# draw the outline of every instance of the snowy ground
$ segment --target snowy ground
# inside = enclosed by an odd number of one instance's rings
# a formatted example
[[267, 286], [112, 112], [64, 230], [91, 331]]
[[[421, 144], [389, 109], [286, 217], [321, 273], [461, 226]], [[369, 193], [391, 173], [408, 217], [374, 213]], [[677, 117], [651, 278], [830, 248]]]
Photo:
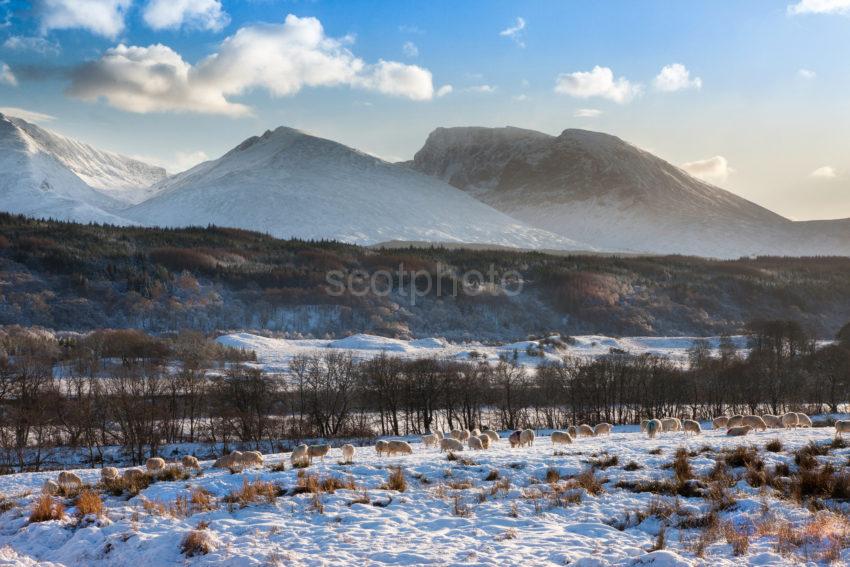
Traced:
[[[833, 437], [833, 428], [759, 432], [744, 439], [726, 437], [723, 431], [707, 431], [695, 438], [671, 432], [651, 441], [632, 428], [617, 428], [611, 437], [584, 438], [554, 454], [549, 437], [541, 434], [532, 448], [511, 449], [504, 438], [491, 450], [462, 452], [474, 464], [447, 460], [446, 455], [414, 443], [414, 455], [379, 458], [371, 448], [359, 448], [353, 465], [339, 465], [340, 451], [334, 448], [324, 463], [317, 462], [305, 473], [353, 480], [357, 487], [319, 496], [323, 510], [318, 511], [314, 494], [282, 495], [273, 501], [228, 508], [221, 500], [246, 480], [262, 479], [289, 490], [298, 484], [298, 472], [289, 467], [288, 454], [266, 455], [265, 468], [235, 474], [203, 464], [203, 474], [184, 481], [159, 481], [132, 498], [104, 495], [107, 515], [97, 522], [77, 522], [72, 500], [66, 500], [66, 519], [29, 524], [28, 517], [41, 483], [57, 473], [16, 474], [0, 477], [0, 493], [6, 495], [0, 507], [0, 565], [60, 564], [65, 565], [295, 565], [455, 565], [796, 565], [821, 558], [817, 533], [804, 549], [793, 548], [782, 556], [777, 550], [778, 537], [763, 527], [785, 518], [798, 530], [814, 518], [814, 512], [790, 500], [779, 499], [773, 488], [752, 488], [743, 478], [728, 490], [736, 504], [720, 514], [720, 521], [749, 533], [749, 548], [738, 558], [723, 535], [705, 546], [703, 559], [693, 553], [701, 529], [678, 529], [683, 521], [705, 514], [710, 504], [705, 498], [658, 496], [615, 487], [616, 482], [674, 478], [669, 465], [677, 448], [686, 447], [695, 453], [690, 462], [697, 477], [709, 474], [721, 449], [753, 444], [761, 450], [769, 440], [779, 438], [785, 447], [780, 453], [761, 452], [767, 468], [784, 462], [797, 471], [791, 451], [813, 440], [825, 444]], [[216, 497], [217, 509], [182, 517], [145, 510], [144, 499], [170, 505], [179, 496], [187, 496], [193, 487], [203, 487]], [[568, 479], [588, 468], [587, 461], [605, 455], [617, 455], [618, 463], [596, 473], [605, 480], [603, 491], [594, 496]], [[209, 554], [188, 558], [180, 553], [181, 539], [201, 522], [208, 522], [207, 533], [214, 548]], [[678, 512], [666, 519], [665, 550], [651, 552], [664, 520], [651, 514], [641, 520], [635, 513], [678, 503]], [[402, 467], [409, 484], [405, 492], [382, 489], [392, 466]], [[842, 466], [849, 460], [850, 449], [834, 449], [818, 460]], [[493, 487], [500, 481], [485, 480], [494, 469], [511, 484], [504, 491]], [[76, 471], [87, 484], [99, 481], [98, 469]], [[548, 469], [556, 469], [562, 479], [553, 485], [544, 480]], [[843, 564], [850, 562], [850, 551], [842, 549], [837, 559]], [[285, 461], [287, 470], [273, 473], [271, 466]], [[554, 490], [562, 494], [560, 503], [550, 497]], [[745, 469], [731, 469], [734, 476], [742, 476]], [[366, 494], [369, 503], [352, 503]], [[640, 468], [626, 471], [633, 460]]]
[[[452, 343], [440, 338], [415, 339], [408, 341], [364, 334], [359, 334], [336, 340], [307, 339], [303, 340], [269, 338], [249, 333], [236, 333], [222, 336], [217, 339], [221, 344], [255, 351], [260, 365], [270, 372], [286, 372], [293, 356], [300, 354], [310, 354], [327, 349], [349, 350], [358, 359], [370, 359], [385, 351], [388, 355], [406, 358], [436, 357], [470, 361], [472, 355], [495, 364], [501, 356], [513, 359], [515, 353], [520, 364], [533, 368], [545, 361], [560, 361], [565, 355], [593, 358], [611, 353], [613, 349], [634, 354], [648, 353], [666, 357], [680, 364], [687, 362], [687, 352], [696, 339], [705, 338], [715, 350], [718, 346], [719, 337], [634, 337], [614, 338], [605, 336], [591, 335], [573, 337], [574, 343], [561, 348], [546, 347], [542, 356], [531, 356], [526, 352], [530, 344], [536, 351], [539, 344], [535, 341], [524, 341], [495, 346], [476, 343]], [[742, 349], [746, 347], [746, 337], [734, 337], [735, 344]]]

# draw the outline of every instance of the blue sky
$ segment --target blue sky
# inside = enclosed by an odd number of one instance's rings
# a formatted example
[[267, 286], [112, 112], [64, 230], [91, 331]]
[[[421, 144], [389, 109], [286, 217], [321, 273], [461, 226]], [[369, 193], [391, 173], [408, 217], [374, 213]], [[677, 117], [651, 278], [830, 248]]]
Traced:
[[795, 219], [850, 217], [850, 47], [850, 0], [721, 1], [465, 2], [210, 0], [0, 0], [0, 108], [43, 114], [41, 125], [107, 149], [156, 161], [175, 171], [206, 157], [217, 157], [245, 138], [281, 124], [301, 128], [391, 160], [409, 159], [435, 127], [456, 125], [521, 126], [556, 134], [566, 128], [586, 128], [615, 134], [721, 186]]

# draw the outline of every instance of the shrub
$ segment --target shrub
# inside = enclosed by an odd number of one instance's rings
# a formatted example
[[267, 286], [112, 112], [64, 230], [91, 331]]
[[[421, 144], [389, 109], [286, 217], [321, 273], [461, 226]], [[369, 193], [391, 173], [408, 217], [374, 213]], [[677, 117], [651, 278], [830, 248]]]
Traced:
[[551, 467], [547, 469], [545, 476], [545, 481], [548, 483], [557, 483], [561, 477], [558, 469], [552, 468]]
[[45, 494], [39, 497], [32, 509], [29, 519], [31, 523], [55, 520], [61, 520], [65, 514], [65, 510], [63, 504], [49, 495]]
[[769, 441], [765, 444], [765, 450], [770, 452], [777, 453], [782, 451], [783, 445], [780, 439], [776, 438]]
[[491, 469], [488, 474], [485, 478], [485, 481], [495, 481], [499, 479], [500, 477], [499, 471], [496, 469]]
[[101, 499], [97, 492], [87, 489], [81, 492], [75, 504], [78, 516], [94, 515], [99, 517], [103, 515], [105, 508]]
[[725, 464], [733, 468], [748, 467], [753, 467], [759, 469], [763, 468], [763, 463], [755, 447], [739, 446], [730, 451], [726, 451], [723, 456]]

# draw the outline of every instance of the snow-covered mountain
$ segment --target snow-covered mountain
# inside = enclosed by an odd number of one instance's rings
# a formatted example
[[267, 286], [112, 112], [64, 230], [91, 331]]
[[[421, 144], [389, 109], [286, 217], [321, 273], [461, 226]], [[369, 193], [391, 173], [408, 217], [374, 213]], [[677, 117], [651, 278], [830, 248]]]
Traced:
[[523, 222], [608, 250], [732, 257], [754, 254], [780, 254], [789, 255], [850, 254], [850, 221], [794, 222], [724, 190], [695, 179], [677, 167], [612, 135], [568, 128], [559, 137], [517, 128], [440, 128], [432, 132], [409, 166], [453, 185]]
[[98, 222], [116, 224], [131, 223], [118, 212], [129, 203], [144, 199], [153, 183], [166, 177], [165, 170], [116, 154], [97, 150], [87, 145], [51, 132], [20, 119], [0, 114], [0, 210], [32, 216], [84, 222]]
[[204, 163], [155, 185], [154, 197], [123, 212], [127, 217], [145, 225], [178, 226], [211, 224], [262, 231], [282, 238], [333, 239], [362, 244], [372, 244], [391, 241], [420, 241], [482, 243], [526, 248], [593, 249], [568, 239], [521, 223], [445, 183], [401, 165], [392, 164], [332, 141], [312, 136], [290, 128], [282, 127], [245, 141], [219, 159]]

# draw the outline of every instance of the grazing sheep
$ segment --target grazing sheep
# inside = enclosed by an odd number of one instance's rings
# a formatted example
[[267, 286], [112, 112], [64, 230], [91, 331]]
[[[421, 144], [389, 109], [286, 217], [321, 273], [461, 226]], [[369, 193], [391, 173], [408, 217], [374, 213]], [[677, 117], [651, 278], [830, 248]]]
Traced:
[[57, 482], [59, 486], [64, 487], [79, 487], [82, 485], [82, 481], [80, 477], [73, 472], [65, 471], [61, 471], [58, 476]]
[[470, 436], [467, 442], [470, 449], [475, 450], [479, 450], [483, 449], [483, 445], [480, 439], [474, 436]]
[[[290, 459], [293, 466], [297, 466], [305, 464], [307, 462], [309, 449], [306, 444], [301, 444], [294, 448], [291, 454]], [[377, 442], [381, 444], [381, 441]], [[380, 451], [378, 453], [380, 456]]]
[[480, 437], [481, 433], [480, 429], [476, 428], [471, 431], [471, 436]]
[[456, 452], [463, 451], [464, 447], [462, 443], [458, 440], [453, 438], [445, 438], [440, 441], [440, 448], [441, 452]]
[[799, 419], [797, 414], [792, 412], [788, 412], [781, 417], [782, 423], [785, 428], [792, 428], [797, 427]]
[[422, 442], [426, 448], [436, 446], [439, 440], [439, 438], [434, 434], [428, 434], [421, 437]]
[[395, 440], [388, 441], [388, 454], [392, 456], [398, 453], [404, 455], [410, 455], [413, 453], [412, 448], [407, 442]]
[[608, 423], [603, 422], [596, 425], [593, 430], [594, 432], [594, 436], [605, 435], [610, 435], [612, 430], [612, 425]]
[[213, 465], [214, 468], [227, 468], [232, 469], [237, 468], [241, 468], [242, 464], [242, 453], [239, 451], [232, 451], [230, 454], [222, 456], [215, 461]]
[[796, 414], [798, 419], [797, 427], [806, 427], [811, 428], [813, 425], [812, 421], [806, 414], [797, 412]]
[[120, 474], [117, 468], [113, 467], [105, 467], [101, 469], [101, 480], [106, 483], [113, 482], [119, 478]]
[[145, 479], [146, 473], [142, 469], [138, 468], [132, 468], [126, 469], [123, 473], [123, 479], [126, 485], [134, 485], [140, 483]]
[[453, 439], [460, 440], [461, 440], [462, 435], [462, 431], [457, 429], [453, 429], [452, 431], [451, 429], [450, 435]]
[[471, 433], [469, 430], [465, 429], [461, 431], [460, 441], [466, 441], [471, 437]]
[[312, 465], [312, 459], [316, 457], [320, 458], [323, 463], [324, 458], [328, 453], [330, 449], [330, 445], [326, 444], [321, 444], [319, 445], [312, 445], [308, 446], [308, 463]]
[[193, 469], [200, 470], [201, 468], [199, 461], [195, 456], [187, 455], [182, 458], [181, 462], [184, 468], [189, 469]]
[[694, 420], [686, 419], [682, 421], [683, 430], [686, 435], [689, 433], [693, 433], [696, 435], [701, 435], [701, 428], [700, 423]]
[[654, 439], [657, 433], [663, 430], [663, 425], [661, 421], [657, 419], [652, 419], [647, 422], [646, 429], [646, 434], [650, 439]]
[[727, 436], [744, 436], [748, 434], [752, 430], [752, 426], [744, 425], [742, 426], [731, 427], [727, 431]]
[[484, 434], [478, 435], [478, 439], [480, 439], [483, 449], [489, 449], [490, 447], [491, 441], [490, 437]]
[[749, 426], [754, 430], [759, 430], [764, 431], [768, 428], [765, 422], [760, 416], [752, 415], [746, 415], [743, 420], [743, 425]]
[[780, 416], [770, 414], [766, 414], [761, 416], [768, 428], [783, 428], [782, 421]]
[[520, 445], [520, 442], [522, 431], [516, 430], [510, 434], [509, 439], [510, 444], [512, 449], [513, 448]]
[[729, 418], [726, 425], [727, 429], [734, 427], [739, 427], [743, 425], [744, 416], [740, 414], [736, 414]]
[[641, 420], [640, 425], [640, 429], [641, 433], [645, 433], [646, 431], [646, 427], [648, 423], [651, 420]]
[[41, 493], [44, 494], [53, 496], [59, 493], [61, 487], [55, 481], [48, 479], [44, 481], [41, 489]]
[[578, 436], [578, 430], [576, 426], [568, 426], [567, 431], [573, 439], [577, 438]]
[[562, 444], [569, 444], [573, 443], [573, 438], [568, 432], [562, 431], [553, 431], [551, 435], [551, 440], [553, 445]]
[[712, 421], [712, 425], [714, 429], [726, 428], [729, 420], [728, 416], [717, 416]]
[[588, 424], [582, 424], [577, 427], [577, 436], [582, 437], [589, 437], [594, 435], [594, 430]]
[[351, 444], [344, 444], [341, 448], [342, 459], [344, 463], [352, 463], [356, 451], [355, 447]]
[[436, 439], [441, 440], [445, 437], [443, 432], [438, 430], [433, 434], [438, 438]]
[[247, 451], [242, 453], [240, 460], [241, 464], [247, 467], [251, 467], [255, 466], [262, 467], [264, 463], [264, 459], [262, 454], [257, 451]]
[[388, 454], [389, 449], [389, 445], [387, 441], [384, 440], [380, 440], [376, 442], [375, 448], [378, 456], [383, 456], [384, 454]]
[[663, 432], [674, 432], [679, 431], [683, 428], [681, 422], [678, 418], [672, 417], [674, 418], [665, 418], [661, 420]]
[[146, 467], [149, 472], [158, 472], [164, 469], [166, 464], [164, 459], [157, 457], [153, 457], [146, 460]]
[[520, 446], [523, 447], [527, 445], [530, 447], [534, 445], [533, 444], [535, 439], [535, 432], [530, 429], [526, 429], [521, 432], [520, 439]]
[[483, 433], [488, 437], [489, 437], [491, 444], [496, 444], [499, 440], [499, 434], [492, 430], [488, 430]]
[[850, 420], [837, 420], [835, 423], [835, 437], [842, 437], [842, 433], [846, 433], [850, 432]]

